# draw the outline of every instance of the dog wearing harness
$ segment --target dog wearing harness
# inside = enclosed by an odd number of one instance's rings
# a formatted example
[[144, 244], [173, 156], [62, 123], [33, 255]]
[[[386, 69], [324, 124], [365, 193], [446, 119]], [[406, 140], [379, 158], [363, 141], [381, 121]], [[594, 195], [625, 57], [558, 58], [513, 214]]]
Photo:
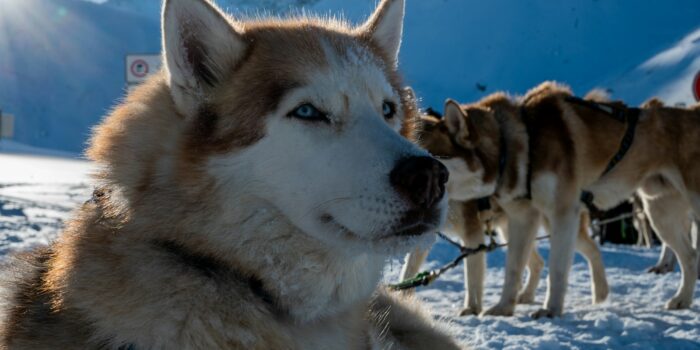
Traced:
[[[508, 217], [509, 245], [523, 247], [519, 250], [509, 249], [504, 287], [500, 302], [483, 313], [489, 315], [512, 315], [517, 299], [522, 272], [539, 226], [538, 218], [545, 220], [551, 231], [551, 249], [547, 293], [543, 308], [534, 313], [534, 317], [555, 317], [563, 312], [569, 271], [572, 263], [582, 204], [582, 192], [584, 200], [602, 209], [610, 208], [639, 191], [655, 228], [679, 257], [684, 275], [677, 294], [665, 306], [670, 309], [687, 308], [691, 304], [696, 273], [696, 255], [685, 228], [671, 222], [684, 222], [689, 210], [700, 214], [700, 165], [696, 161], [700, 151], [700, 118], [697, 110], [670, 108], [647, 104], [640, 109], [630, 108], [619, 102], [607, 103], [589, 102], [576, 98], [567, 87], [551, 82], [546, 82], [528, 92], [524, 97], [516, 99], [500, 93], [489, 96], [479, 102], [462, 106], [449, 100], [446, 106], [444, 127], [450, 137], [435, 154], [449, 156], [460, 148], [460, 157], [448, 157], [442, 160], [451, 172], [447, 187], [451, 198], [465, 201], [490, 196]], [[502, 177], [498, 178], [499, 140], [505, 134], [508, 159]], [[666, 191], [674, 194], [676, 200], [662, 200], [654, 195], [659, 188], [657, 178], [663, 179]], [[651, 209], [664, 210], [664, 215]]]
[[[467, 249], [484, 246], [486, 234], [494, 229], [509, 243], [508, 224], [507, 217], [497, 203], [497, 199], [491, 196], [471, 200], [462, 201], [451, 198], [447, 224], [444, 230], [451, 236], [461, 239]], [[421, 146], [447, 163], [454, 163], [454, 158], [459, 158], [464, 149], [454, 137], [442, 116], [430, 109], [422, 117], [419, 136]], [[609, 290], [599, 249], [588, 233], [589, 220], [587, 211], [581, 211], [581, 222], [576, 244], [578, 251], [586, 258], [591, 274], [591, 287], [593, 304], [605, 301]], [[477, 315], [483, 311], [483, 292], [486, 264], [486, 255], [481, 253], [466, 258], [464, 266], [465, 286], [464, 306], [459, 315]], [[534, 303], [536, 290], [545, 261], [533, 246], [527, 259], [528, 276], [525, 286], [518, 292], [517, 303]], [[401, 280], [407, 280], [416, 275], [429, 250], [416, 249], [408, 255], [401, 273]], [[502, 132], [499, 141], [497, 179], [502, 179], [508, 165], [508, 149], [506, 136]], [[523, 250], [522, 246], [507, 245], [509, 250]], [[546, 230], [546, 222], [540, 218], [534, 218], [541, 221]], [[454, 192], [448, 191], [448, 196], [453, 196]]]

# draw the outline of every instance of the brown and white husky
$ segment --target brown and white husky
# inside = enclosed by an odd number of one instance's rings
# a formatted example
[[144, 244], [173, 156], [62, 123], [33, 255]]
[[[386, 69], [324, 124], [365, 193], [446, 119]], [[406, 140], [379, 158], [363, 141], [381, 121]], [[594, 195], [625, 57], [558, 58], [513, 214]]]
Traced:
[[[700, 109], [669, 108], [651, 102], [640, 109], [629, 108], [621, 103], [593, 102], [575, 98], [567, 87], [549, 82], [537, 87], [518, 100], [499, 92], [476, 103], [461, 106], [452, 100], [445, 105], [445, 117], [438, 127], [443, 129], [448, 147], [433, 151], [451, 171], [448, 189], [451, 198], [462, 201], [492, 196], [508, 219], [509, 245], [523, 248], [508, 250], [505, 282], [500, 302], [483, 313], [490, 315], [513, 315], [521, 280], [521, 276], [542, 217], [549, 226], [551, 247], [547, 293], [543, 308], [534, 313], [534, 317], [552, 317], [562, 314], [568, 279], [580, 225], [583, 193], [587, 193], [588, 202], [602, 209], [609, 208], [639, 192], [654, 228], [679, 258], [683, 277], [678, 292], [665, 306], [670, 309], [688, 308], [691, 304], [695, 285], [697, 254], [690, 243], [688, 212], [700, 217], [700, 142]], [[499, 171], [499, 160], [504, 151], [508, 155]]]
[[87, 153], [102, 169], [96, 174], [97, 190], [92, 200], [81, 207], [57, 241], [14, 265], [12, 286], [3, 296], [4, 304], [0, 348], [17, 349], [441, 349], [458, 348], [414, 303], [386, 295], [378, 285], [386, 258], [434, 241], [433, 231], [442, 224], [448, 207], [443, 188], [449, 174], [441, 164], [407, 139], [417, 116], [415, 104], [401, 88], [397, 65], [404, 10], [404, 0], [383, 0], [366, 23], [356, 28], [335, 20], [308, 17], [241, 22], [228, 17], [207, 0], [165, 0], [163, 15], [163, 71], [130, 94], [96, 129]]
[[[480, 198], [489, 202], [480, 205], [479, 200], [461, 200], [459, 188], [448, 189], [448, 195], [452, 198], [449, 202], [449, 208], [447, 224], [444, 228], [445, 233], [458, 238], [468, 247], [475, 247], [486, 242], [487, 221], [491, 221], [492, 226], [508, 242], [508, 222], [507, 217], [494, 198]], [[592, 303], [602, 303], [607, 297], [609, 289], [600, 250], [589, 235], [589, 217], [587, 211], [583, 209], [577, 239], [577, 249], [587, 260], [591, 277]], [[464, 308], [459, 312], [460, 316], [481, 314], [483, 307], [483, 292], [486, 269], [486, 254], [478, 254], [466, 258], [464, 266], [464, 283], [465, 289]], [[452, 135], [441, 119], [441, 115], [429, 112], [422, 116], [418, 134], [419, 144], [433, 154], [446, 154], [453, 153], [453, 157], [458, 157], [461, 150], [453, 148], [453, 141], [457, 135]], [[517, 303], [527, 304], [534, 302], [536, 292], [544, 265], [544, 260], [533, 245], [527, 260], [528, 277], [525, 285], [517, 294]], [[430, 250], [417, 248], [407, 256], [401, 275], [401, 280], [415, 276]], [[508, 249], [523, 249], [523, 246], [509, 246]], [[545, 227], [546, 222], [540, 218], [535, 218]], [[451, 163], [450, 156], [442, 160]], [[594, 98], [592, 93], [589, 98]]]

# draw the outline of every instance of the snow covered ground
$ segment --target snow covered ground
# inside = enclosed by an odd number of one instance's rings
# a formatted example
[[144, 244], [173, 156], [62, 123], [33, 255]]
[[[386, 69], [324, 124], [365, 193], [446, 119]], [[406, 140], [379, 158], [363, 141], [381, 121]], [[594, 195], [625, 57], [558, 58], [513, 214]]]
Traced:
[[73, 159], [0, 153], [0, 256], [4, 257], [9, 252], [28, 249], [38, 244], [46, 244], [56, 237], [71, 211], [88, 198], [92, 190], [88, 184], [89, 162]]
[[[551, 320], [533, 320], [526, 316], [540, 305], [522, 305], [517, 308], [515, 317], [507, 318], [456, 317], [463, 301], [463, 283], [461, 267], [451, 271], [430, 286], [419, 290], [418, 294], [428, 305], [436, 317], [444, 319], [451, 324], [451, 329], [463, 344], [479, 349], [606, 349], [614, 348], [649, 349], [700, 349], [700, 291], [696, 291], [696, 305], [689, 310], [671, 312], [663, 310], [664, 303], [675, 291], [680, 278], [678, 271], [664, 276], [650, 275], [643, 271], [655, 262], [660, 249], [650, 250], [624, 246], [604, 246], [602, 250], [611, 289], [609, 300], [601, 305], [590, 305], [589, 274], [584, 261], [578, 256], [571, 275], [566, 313], [563, 318]], [[9, 253], [27, 249], [40, 244], [46, 244], [56, 237], [72, 210], [89, 197], [91, 192], [88, 177], [91, 167], [87, 162], [71, 159], [5, 154], [0, 153], [0, 259], [5, 259]], [[505, 250], [489, 253], [485, 298], [485, 305], [492, 305], [497, 301], [503, 281]], [[444, 242], [438, 242], [429, 256], [426, 268], [433, 268], [450, 260], [458, 251]], [[396, 281], [401, 267], [400, 259], [393, 259], [386, 266], [386, 281]], [[545, 279], [544, 275], [536, 298], [540, 303], [544, 297]], [[548, 244], [542, 243], [539, 251], [546, 257], [548, 253]]]
[[[622, 348], [639, 349], [700, 349], [700, 291], [696, 289], [695, 305], [689, 310], [671, 312], [663, 309], [664, 304], [675, 292], [680, 279], [679, 271], [661, 276], [646, 273], [645, 269], [655, 263], [659, 253], [659, 248], [649, 249], [626, 246], [607, 245], [601, 248], [611, 292], [607, 302], [597, 305], [591, 305], [588, 267], [582, 257], [577, 256], [571, 274], [565, 313], [562, 318], [533, 320], [528, 314], [539, 309], [544, 298], [546, 285], [546, 268], [544, 271], [536, 299], [539, 304], [518, 305], [514, 317], [456, 317], [457, 313], [461, 310], [464, 296], [462, 267], [454, 269], [430, 286], [419, 290], [418, 295], [425, 300], [436, 316], [447, 319], [458, 338], [466, 344], [477, 349], [618, 349]], [[484, 303], [486, 307], [495, 304], [499, 298], [504, 277], [505, 250], [498, 250], [489, 254]], [[433, 249], [424, 268], [434, 268], [447, 262], [457, 254], [454, 248], [441, 240]], [[402, 262], [395, 260], [386, 267], [386, 278], [390, 281], [397, 281]], [[539, 250], [546, 259], [550, 246], [545, 242], [539, 245]]]

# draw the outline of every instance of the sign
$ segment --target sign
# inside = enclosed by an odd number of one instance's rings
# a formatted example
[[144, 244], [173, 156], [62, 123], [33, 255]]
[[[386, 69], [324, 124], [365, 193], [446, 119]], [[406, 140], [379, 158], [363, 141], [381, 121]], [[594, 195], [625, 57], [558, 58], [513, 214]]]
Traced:
[[698, 72], [695, 77], [693, 83], [693, 90], [696, 101], [700, 101], [700, 72]]
[[148, 76], [156, 72], [160, 69], [162, 63], [160, 55], [126, 55], [126, 80], [129, 85], [144, 82]]
[[9, 114], [5, 114], [0, 112], [0, 139], [12, 139], [14, 136], [14, 116]]

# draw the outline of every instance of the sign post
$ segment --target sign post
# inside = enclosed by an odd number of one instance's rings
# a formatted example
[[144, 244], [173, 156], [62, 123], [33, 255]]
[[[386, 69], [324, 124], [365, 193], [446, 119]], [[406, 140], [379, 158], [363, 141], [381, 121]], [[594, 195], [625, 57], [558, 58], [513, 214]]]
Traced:
[[136, 85], [144, 81], [152, 74], [159, 70], [162, 64], [162, 59], [160, 55], [156, 54], [139, 54], [137, 55], [127, 55], [125, 60], [126, 76], [126, 81], [129, 89], [132, 89]]
[[9, 114], [3, 113], [0, 110], [0, 139], [12, 139], [14, 136], [14, 116]]

